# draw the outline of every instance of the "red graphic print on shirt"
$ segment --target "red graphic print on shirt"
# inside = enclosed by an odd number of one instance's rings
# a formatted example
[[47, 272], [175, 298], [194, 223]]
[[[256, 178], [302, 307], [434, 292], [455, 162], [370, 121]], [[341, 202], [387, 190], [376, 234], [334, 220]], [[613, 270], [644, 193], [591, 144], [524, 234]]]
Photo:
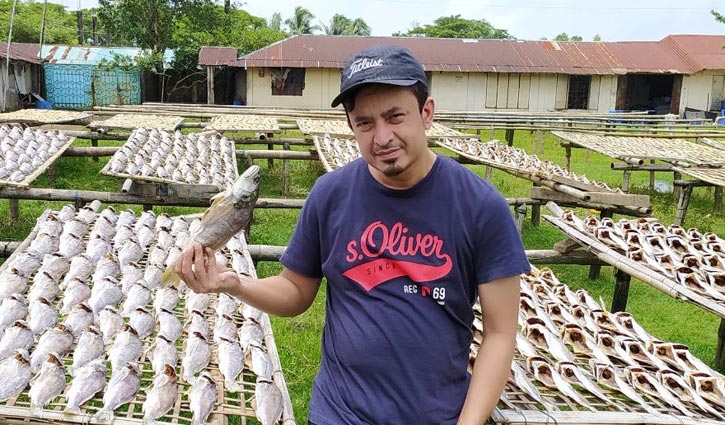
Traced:
[[[398, 277], [407, 276], [413, 281], [419, 283], [432, 281], [446, 276], [452, 268], [452, 260], [448, 254], [443, 253], [444, 242], [436, 235], [419, 233], [412, 235], [408, 235], [409, 229], [400, 222], [395, 223], [389, 228], [380, 221], [375, 221], [366, 227], [359, 240], [351, 240], [347, 245], [347, 255], [344, 259], [349, 263], [363, 262], [352, 267], [342, 274], [359, 284], [368, 292], [378, 285], [385, 282]], [[405, 258], [416, 258], [418, 262], [406, 260]]]

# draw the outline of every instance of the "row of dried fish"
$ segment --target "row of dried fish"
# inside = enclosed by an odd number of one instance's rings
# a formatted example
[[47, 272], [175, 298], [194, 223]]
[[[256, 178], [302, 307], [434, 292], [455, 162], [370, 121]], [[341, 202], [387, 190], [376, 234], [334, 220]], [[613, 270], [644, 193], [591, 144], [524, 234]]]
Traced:
[[[625, 410], [629, 407], [611, 392], [621, 393], [643, 410], [653, 414], [660, 414], [655, 407], [670, 406], [687, 416], [712, 416], [722, 419], [723, 396], [725, 396], [725, 379], [690, 353], [686, 345], [660, 341], [644, 330], [628, 312], [609, 313], [584, 290], [571, 291], [566, 284], [561, 283], [549, 269], [535, 270], [521, 278], [520, 330], [517, 336], [517, 357], [512, 364], [511, 383], [537, 402], [552, 410], [557, 410], [556, 405], [541, 394], [535, 382], [564, 396], [578, 406], [594, 411], [598, 409], [586, 398], [593, 396], [614, 409]], [[474, 327], [474, 342], [471, 356], [475, 359], [482, 334], [482, 322], [477, 318]], [[502, 399], [508, 401], [505, 392]]]
[[310, 119], [297, 118], [296, 122], [300, 131], [305, 134], [309, 134], [350, 136], [354, 135], [348, 124], [345, 120], [332, 120]]
[[95, 128], [111, 128], [134, 129], [140, 128], [169, 130], [173, 131], [183, 122], [183, 118], [178, 116], [168, 115], [140, 114], [118, 114], [103, 120], [97, 120], [90, 123], [88, 127]]
[[678, 225], [665, 226], [654, 218], [621, 219], [617, 223], [610, 218], [599, 219], [592, 215], [580, 220], [572, 210], [567, 210], [562, 217], [563, 222], [611, 247], [635, 262], [643, 265], [667, 277], [702, 296], [721, 302], [725, 302], [725, 241], [713, 232], [701, 232], [695, 228], [685, 229]]
[[273, 117], [258, 115], [224, 114], [212, 118], [211, 123], [205, 128], [221, 131], [252, 131], [275, 132], [280, 130], [278, 119]]
[[356, 141], [351, 139], [343, 139], [333, 138], [326, 134], [321, 138], [316, 135], [313, 138], [313, 142], [323, 151], [319, 153], [323, 155], [330, 166], [334, 169], [339, 168], [356, 159], [361, 157], [359, 147]]
[[[68, 363], [67, 374], [73, 377], [71, 386], [65, 394], [69, 409], [77, 408], [105, 387], [106, 361], [111, 364], [111, 381], [135, 382], [136, 370], [144, 352], [155, 377], [153, 388], [147, 388], [144, 412], [151, 419], [165, 414], [176, 399], [178, 385], [205, 386], [212, 366], [217, 367], [224, 379], [223, 389], [228, 392], [241, 391], [241, 372], [245, 367], [256, 375], [270, 403], [280, 402], [273, 406], [263, 405], [267, 412], [282, 412], [281, 398], [273, 395], [281, 390], [272, 381], [274, 367], [266, 347], [261, 312], [226, 295], [196, 294], [186, 288], [158, 287], [163, 267], [170, 264], [197, 222], [145, 212], [138, 217], [130, 210], [118, 214], [110, 207], [100, 210], [100, 202], [75, 210], [69, 206], [48, 215], [36, 224], [36, 237], [9, 261], [1, 275], [8, 280], [0, 307], [0, 359], [8, 365], [0, 367], [0, 381], [13, 382], [0, 391], [0, 401], [24, 390], [28, 374], [40, 374], [46, 366], [49, 377], [58, 375], [57, 369], [43, 363]], [[233, 237], [225, 247], [232, 260], [218, 251], [217, 261], [231, 264], [238, 272], [248, 272], [252, 266], [243, 238]], [[62, 244], [51, 242], [63, 239], [64, 235], [71, 235], [89, 246], [62, 254]], [[104, 409], [111, 411], [125, 402], [107, 402], [104, 398]], [[186, 334], [181, 353], [177, 350], [175, 341]], [[215, 404], [192, 403], [200, 412]], [[97, 240], [96, 245], [106, 247], [97, 251], [87, 249]], [[128, 399], [134, 398], [137, 390], [123, 392]], [[104, 397], [111, 397], [112, 389], [110, 385]], [[198, 389], [200, 396], [211, 391]], [[53, 392], [48, 401], [60, 393]], [[150, 237], [141, 236], [149, 231]], [[243, 321], [239, 323], [239, 310]]]
[[181, 183], [217, 185], [221, 190], [232, 184], [238, 175], [235, 156], [234, 143], [225, 137], [215, 135], [211, 136], [203, 133], [184, 135], [177, 131], [173, 134], [162, 130], [136, 129], [120, 149], [113, 156], [104, 168], [106, 172], [157, 178]]
[[21, 129], [15, 126], [10, 127], [3, 125], [0, 129], [0, 179], [5, 179], [15, 183], [22, 182], [29, 175], [39, 168], [50, 158], [69, 142], [68, 137], [62, 132], [47, 131], [29, 128]]
[[621, 189], [609, 187], [606, 183], [591, 180], [584, 176], [576, 174], [548, 160], [543, 161], [533, 154], [529, 155], [524, 150], [503, 144], [496, 140], [484, 143], [476, 139], [451, 139], [445, 138], [438, 143], [459, 152], [488, 161], [537, 175], [543, 178], [550, 178], [550, 176], [557, 176], [572, 180], [582, 184], [594, 186], [612, 192], [621, 193]]

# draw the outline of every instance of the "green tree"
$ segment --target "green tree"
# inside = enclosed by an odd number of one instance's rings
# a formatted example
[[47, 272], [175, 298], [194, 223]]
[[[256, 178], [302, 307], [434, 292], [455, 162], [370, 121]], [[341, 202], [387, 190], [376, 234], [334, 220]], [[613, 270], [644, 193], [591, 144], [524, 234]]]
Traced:
[[725, 15], [723, 15], [714, 10], [711, 10], [711, 14], [714, 16], [717, 21], [725, 24]]
[[554, 38], [554, 41], [581, 41], [584, 39], [580, 36], [576, 35], [574, 35], [570, 37], [566, 32], [563, 32], [559, 34]]
[[366, 22], [361, 18], [356, 18], [355, 20], [351, 20], [345, 16], [340, 14], [335, 14], [332, 18], [329, 26], [321, 22], [323, 32], [328, 35], [352, 35], [369, 36], [371, 32], [370, 28]]
[[268, 26], [270, 29], [278, 31], [282, 31], [282, 18], [280, 13], [278, 12], [274, 12], [270, 20]]
[[[66, 11], [64, 6], [58, 4], [48, 3], [46, 11], [44, 43], [78, 45], [77, 27], [75, 15]], [[25, 2], [19, 1], [16, 6], [12, 38], [12, 42], [40, 43], [41, 24], [43, 20], [43, 3], [37, 3], [29, 0]], [[7, 41], [7, 35], [9, 31], [10, 17], [13, 1], [2, 1], [0, 5], [0, 34], [4, 34], [3, 41]]]
[[601, 41], [601, 38], [599, 34], [595, 34], [593, 38], [593, 41], [597, 42]]
[[405, 33], [397, 32], [394, 36], [453, 38], [488, 39], [509, 39], [513, 38], [508, 31], [494, 28], [486, 19], [472, 20], [461, 18], [461, 15], [453, 15], [451, 16], [437, 18], [432, 25], [417, 26], [409, 30]]
[[314, 16], [309, 10], [301, 6], [297, 6], [293, 16], [285, 21], [290, 33], [293, 35], [306, 34], [312, 34], [316, 30], [320, 30], [319, 26], [312, 24]]

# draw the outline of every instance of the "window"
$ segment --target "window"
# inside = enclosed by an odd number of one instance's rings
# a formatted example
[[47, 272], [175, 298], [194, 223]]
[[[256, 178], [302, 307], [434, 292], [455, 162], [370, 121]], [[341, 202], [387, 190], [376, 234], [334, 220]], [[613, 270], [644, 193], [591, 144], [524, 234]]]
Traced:
[[302, 96], [302, 93], [305, 86], [305, 68], [270, 68], [271, 80], [271, 85], [272, 95], [291, 96]]
[[568, 102], [567, 109], [588, 109], [588, 97], [590, 88], [591, 76], [587, 75], [573, 75], [569, 77]]

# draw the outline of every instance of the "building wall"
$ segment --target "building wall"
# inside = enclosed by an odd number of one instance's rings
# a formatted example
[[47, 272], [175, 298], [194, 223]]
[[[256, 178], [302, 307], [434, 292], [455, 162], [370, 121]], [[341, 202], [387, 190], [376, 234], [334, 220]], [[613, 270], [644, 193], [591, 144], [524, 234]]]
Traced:
[[600, 76], [592, 76], [590, 89], [588, 110], [600, 113], [607, 113], [611, 110], [615, 109], [616, 102], [617, 82], [617, 77], [612, 75], [604, 75]]
[[720, 111], [719, 103], [725, 96], [723, 81], [725, 78], [725, 70], [707, 70], [691, 75], [687, 75], [683, 76], [682, 93], [680, 104], [680, 110], [683, 114], [686, 107], [689, 108], [708, 111], [713, 110]]
[[0, 60], [0, 111], [8, 111], [15, 110], [20, 108], [20, 95], [32, 92], [39, 93], [40, 90], [36, 82], [37, 78], [38, 67], [26, 62], [14, 61], [10, 63], [10, 68], [9, 81], [6, 81], [6, 75], [7, 71], [6, 64], [6, 59]]
[[339, 93], [340, 81], [340, 70], [323, 68], [307, 68], [305, 75], [305, 86], [301, 96], [284, 96], [272, 95], [271, 86], [272, 82], [270, 72], [263, 68], [249, 68], [247, 72], [247, 104], [257, 106], [270, 106], [309, 109], [329, 109], [331, 100]]

